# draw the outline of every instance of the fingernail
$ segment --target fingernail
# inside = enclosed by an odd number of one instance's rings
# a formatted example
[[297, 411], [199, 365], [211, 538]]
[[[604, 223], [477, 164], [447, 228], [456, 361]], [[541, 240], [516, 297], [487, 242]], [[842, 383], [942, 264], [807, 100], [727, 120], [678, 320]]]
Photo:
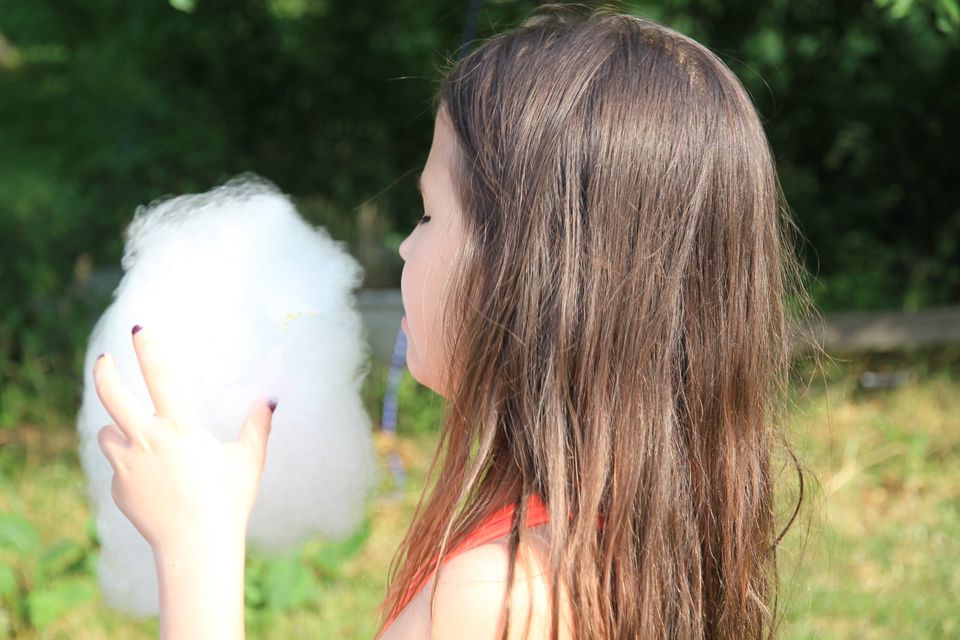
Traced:
[[277, 399], [271, 397], [268, 401], [268, 406], [272, 414], [274, 412], [278, 404]]
[[132, 330], [132, 334], [134, 334], [134, 335], [139, 332], [142, 328], [139, 324], [137, 324], [133, 326]]

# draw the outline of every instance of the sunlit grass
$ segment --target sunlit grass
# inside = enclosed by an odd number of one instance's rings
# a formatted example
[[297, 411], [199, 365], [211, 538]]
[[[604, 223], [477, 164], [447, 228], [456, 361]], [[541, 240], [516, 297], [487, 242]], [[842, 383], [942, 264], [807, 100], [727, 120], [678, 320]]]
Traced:
[[819, 480], [811, 489], [807, 516], [785, 539], [783, 555], [787, 611], [786, 638], [952, 638], [960, 636], [960, 569], [955, 562], [960, 556], [960, 381], [956, 375], [942, 374], [923, 377], [894, 390], [864, 392], [850, 378], [833, 381], [826, 389], [813, 387], [798, 403], [793, 427], [799, 451]]
[[[920, 374], [901, 388], [871, 392], [858, 391], [852, 371], [833, 372], [823, 381], [797, 391], [790, 431], [798, 454], [811, 473], [801, 517], [787, 533], [781, 551], [783, 638], [950, 638], [960, 636], [960, 571], [955, 564], [960, 555], [960, 375], [946, 371]], [[16, 597], [0, 598], [0, 637], [106, 639], [157, 637], [157, 620], [133, 621], [106, 608], [98, 597], [68, 610], [38, 630], [25, 624], [24, 601], [57, 541], [82, 541], [92, 552], [68, 577], [90, 581], [95, 549], [72, 424], [6, 430], [0, 452], [0, 514], [19, 514], [35, 527], [40, 542], [33, 553], [0, 557], [16, 569]], [[436, 441], [434, 428], [444, 408], [440, 400], [405, 376], [401, 393], [398, 447], [410, 477], [404, 491], [397, 492], [383, 458], [390, 442], [378, 441], [383, 481], [379, 498], [368, 505], [369, 534], [362, 548], [331, 572], [315, 559], [330, 543], [317, 539], [295, 554], [297, 562], [310, 568], [312, 585], [305, 600], [291, 610], [248, 609], [248, 638], [370, 638], [374, 632], [390, 560], [410, 521]], [[363, 394], [372, 416], [379, 418], [384, 371], [375, 369]], [[796, 476], [787, 470], [780, 477], [786, 495], [795, 496]], [[273, 562], [252, 552], [248, 557], [248, 572]]]

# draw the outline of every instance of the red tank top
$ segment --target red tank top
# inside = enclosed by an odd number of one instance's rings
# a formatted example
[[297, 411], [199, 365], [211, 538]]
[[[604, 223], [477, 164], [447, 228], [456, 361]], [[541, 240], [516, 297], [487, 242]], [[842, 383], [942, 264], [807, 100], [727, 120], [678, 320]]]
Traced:
[[[512, 519], [517, 505], [510, 504], [492, 513], [485, 519], [454, 548], [445, 554], [444, 561], [470, 549], [480, 546], [510, 533]], [[549, 521], [547, 506], [538, 495], [533, 494], [528, 501], [528, 506], [525, 526], [529, 528], [544, 524]], [[419, 584], [410, 585], [401, 604], [385, 623], [384, 628], [390, 625], [411, 600], [427, 583], [432, 577], [434, 572], [430, 572]]]

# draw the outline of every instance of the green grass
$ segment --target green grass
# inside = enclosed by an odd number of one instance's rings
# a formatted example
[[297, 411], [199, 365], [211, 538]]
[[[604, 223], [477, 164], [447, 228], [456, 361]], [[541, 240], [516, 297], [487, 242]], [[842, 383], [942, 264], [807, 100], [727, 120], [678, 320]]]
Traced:
[[[804, 511], [784, 540], [781, 555], [783, 638], [955, 638], [960, 634], [960, 470], [960, 378], [951, 367], [922, 372], [902, 388], [871, 393], [856, 391], [855, 365], [845, 365], [806, 389], [797, 387], [791, 425], [794, 446], [815, 482], [808, 484]], [[104, 607], [93, 576], [97, 545], [83, 491], [84, 479], [78, 463], [73, 424], [53, 424], [0, 430], [0, 638], [126, 639], [158, 636], [157, 620], [133, 621]], [[410, 519], [436, 439], [434, 430], [444, 405], [406, 376], [401, 391], [398, 447], [411, 477], [405, 491], [396, 493], [384, 463], [382, 495], [368, 506], [366, 528], [350, 541], [334, 543], [318, 539], [285, 558], [268, 559], [249, 551], [247, 563], [247, 637], [372, 638], [389, 563]], [[372, 416], [378, 417], [384, 371], [376, 369], [363, 393]], [[795, 486], [796, 477], [788, 469], [780, 476], [786, 490]], [[388, 444], [379, 441], [380, 461]]]
[[805, 520], [786, 536], [782, 558], [786, 604], [785, 638], [957, 638], [960, 632], [960, 524], [960, 379], [947, 371], [932, 375], [923, 375], [897, 390], [866, 392], [858, 390], [851, 375], [809, 392], [798, 400], [793, 425], [796, 445], [816, 478]]

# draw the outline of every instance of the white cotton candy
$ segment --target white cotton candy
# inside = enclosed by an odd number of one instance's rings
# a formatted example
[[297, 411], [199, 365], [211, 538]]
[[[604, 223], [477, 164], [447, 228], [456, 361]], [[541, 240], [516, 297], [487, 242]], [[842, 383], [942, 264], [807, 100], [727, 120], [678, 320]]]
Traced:
[[288, 199], [270, 184], [249, 173], [205, 194], [182, 196], [139, 208], [127, 231], [122, 278], [111, 304], [94, 327], [85, 357], [83, 398], [78, 418], [81, 464], [90, 481], [88, 490], [101, 541], [99, 580], [107, 605], [137, 616], [158, 614], [158, 581], [150, 546], [114, 503], [110, 494], [113, 470], [98, 445], [97, 432], [112, 421], [96, 394], [92, 374], [95, 358], [104, 351], [112, 354], [122, 378], [150, 414], [154, 411], [132, 347], [131, 328], [136, 323], [148, 328], [162, 345], [174, 376], [210, 432], [222, 442], [234, 442], [253, 403], [262, 397], [278, 397], [264, 470], [248, 529], [248, 542], [256, 549], [276, 551], [292, 548], [318, 534], [342, 538], [358, 526], [377, 479], [370, 422], [361, 401], [360, 388], [366, 371], [368, 352], [353, 295], [363, 276], [358, 263], [322, 229], [310, 226], [298, 214]]

